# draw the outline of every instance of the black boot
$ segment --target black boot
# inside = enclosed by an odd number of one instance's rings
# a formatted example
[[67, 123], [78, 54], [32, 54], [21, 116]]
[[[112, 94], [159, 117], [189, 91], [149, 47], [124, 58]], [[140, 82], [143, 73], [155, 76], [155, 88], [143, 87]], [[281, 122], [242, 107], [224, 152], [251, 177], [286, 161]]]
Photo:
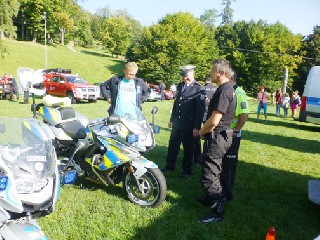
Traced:
[[224, 218], [224, 210], [226, 202], [226, 199], [224, 198], [218, 200], [217, 201], [216, 199], [213, 205], [211, 205], [212, 210], [211, 214], [208, 215], [197, 220], [201, 223], [206, 224], [213, 222], [218, 222], [223, 220]]

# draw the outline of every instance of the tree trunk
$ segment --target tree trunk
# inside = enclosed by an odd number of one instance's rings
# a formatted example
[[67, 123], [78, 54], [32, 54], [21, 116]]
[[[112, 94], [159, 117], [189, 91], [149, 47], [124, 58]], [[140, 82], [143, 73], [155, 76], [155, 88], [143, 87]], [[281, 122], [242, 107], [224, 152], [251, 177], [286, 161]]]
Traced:
[[64, 46], [64, 38], [65, 28], [62, 28], [61, 31], [61, 45]]

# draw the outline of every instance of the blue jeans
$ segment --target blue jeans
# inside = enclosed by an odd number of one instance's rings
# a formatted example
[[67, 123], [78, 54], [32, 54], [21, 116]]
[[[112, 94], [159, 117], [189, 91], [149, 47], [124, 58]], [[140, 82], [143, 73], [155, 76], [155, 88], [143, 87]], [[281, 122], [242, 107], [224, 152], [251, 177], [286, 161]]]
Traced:
[[284, 117], [287, 117], [288, 115], [288, 108], [284, 108]]
[[280, 111], [281, 105], [280, 103], [276, 103], [276, 115], [279, 116], [280, 115]]
[[260, 104], [258, 104], [257, 114], [260, 115], [261, 108], [262, 109], [263, 108], [264, 111], [264, 115], [267, 115], [267, 103], [264, 103], [262, 108], [261, 104], [260, 106]]

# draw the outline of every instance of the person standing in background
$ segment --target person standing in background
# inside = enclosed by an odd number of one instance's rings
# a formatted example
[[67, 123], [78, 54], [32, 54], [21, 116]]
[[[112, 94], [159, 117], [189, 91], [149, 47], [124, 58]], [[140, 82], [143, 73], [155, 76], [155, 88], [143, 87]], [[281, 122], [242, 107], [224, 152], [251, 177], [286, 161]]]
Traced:
[[295, 120], [297, 110], [301, 104], [301, 101], [298, 90], [297, 90], [295, 91], [294, 91], [292, 95], [291, 100], [290, 106], [292, 111], [292, 118], [294, 118]]
[[278, 88], [276, 92], [276, 97], [275, 95], [276, 101], [276, 116], [280, 116], [280, 112], [282, 100], [282, 93], [281, 88]]
[[259, 91], [259, 93], [257, 95], [258, 106], [257, 113], [257, 120], [259, 120], [260, 116], [261, 109], [263, 109], [264, 112], [265, 122], [267, 122], [267, 110], [268, 106], [267, 103], [269, 96], [267, 90], [266, 92], [264, 86], [260, 86]]
[[233, 69], [234, 73], [230, 80], [230, 82], [233, 87], [235, 91], [237, 100], [235, 114], [232, 122], [231, 127], [234, 131], [231, 147], [227, 151], [223, 158], [222, 163], [222, 171], [221, 175], [223, 188], [223, 192], [226, 199], [228, 201], [232, 200], [233, 196], [233, 187], [235, 179], [237, 163], [238, 163], [238, 153], [239, 151], [242, 132], [243, 127], [248, 118], [250, 111], [247, 96], [244, 90], [237, 85], [236, 80], [236, 73]]

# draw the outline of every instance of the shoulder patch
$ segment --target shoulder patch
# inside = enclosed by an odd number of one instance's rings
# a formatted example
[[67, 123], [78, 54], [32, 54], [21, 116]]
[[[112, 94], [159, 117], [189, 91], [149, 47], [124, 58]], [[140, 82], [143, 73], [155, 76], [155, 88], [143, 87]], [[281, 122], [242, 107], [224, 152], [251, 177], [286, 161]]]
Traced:
[[247, 107], [246, 102], [241, 102], [240, 105], [241, 109], [246, 109]]

